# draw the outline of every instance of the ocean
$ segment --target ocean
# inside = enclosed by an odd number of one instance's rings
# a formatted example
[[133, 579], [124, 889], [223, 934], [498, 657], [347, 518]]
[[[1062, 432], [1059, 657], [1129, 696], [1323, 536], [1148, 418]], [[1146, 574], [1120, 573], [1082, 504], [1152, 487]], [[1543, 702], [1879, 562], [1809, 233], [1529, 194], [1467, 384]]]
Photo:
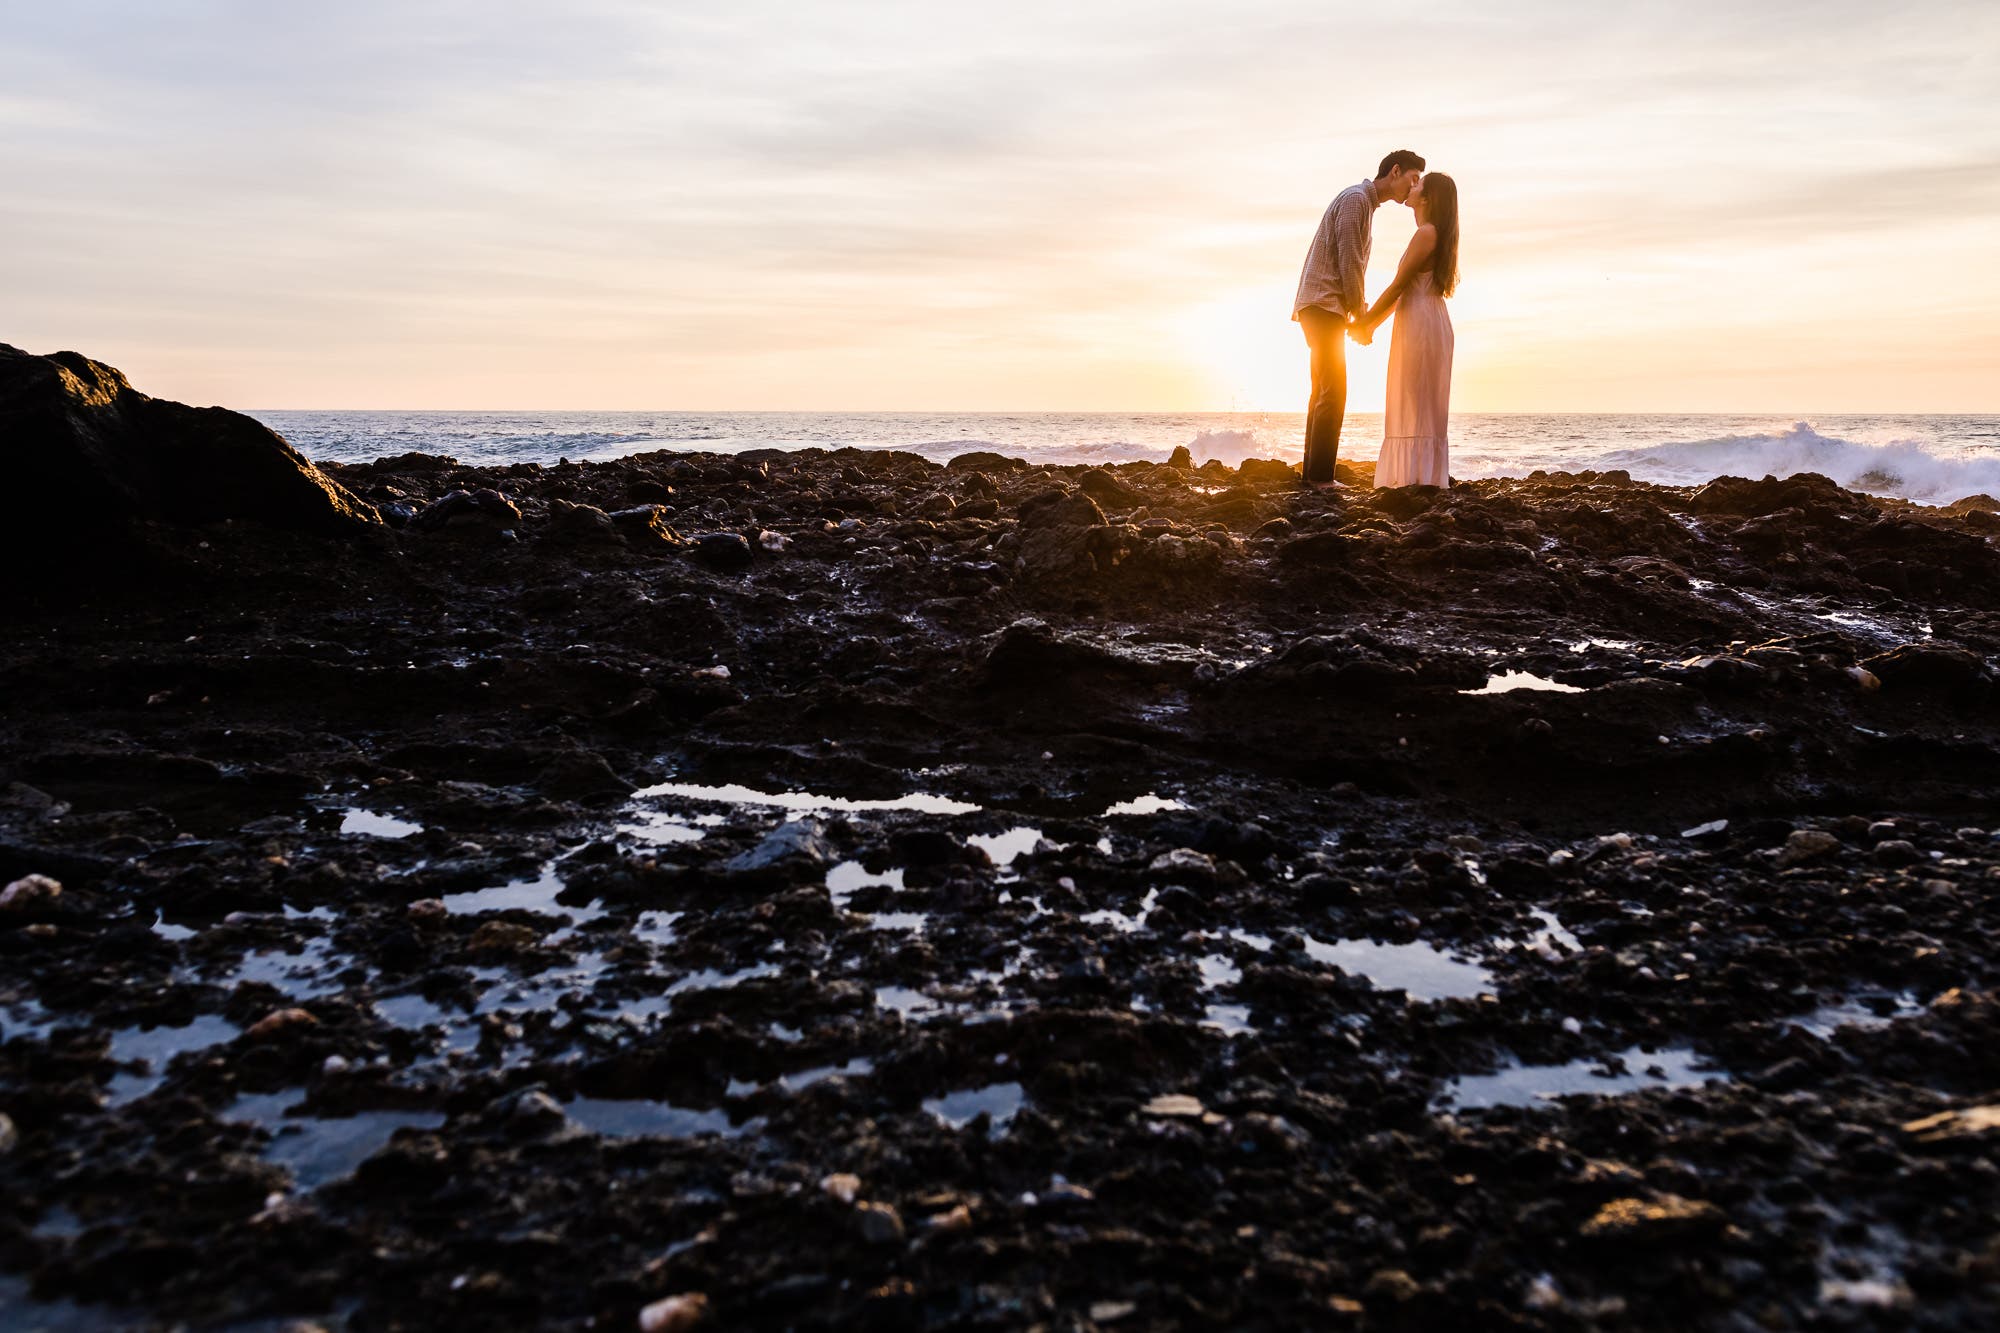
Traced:
[[[481, 465], [610, 459], [651, 450], [735, 452], [756, 448], [858, 447], [906, 450], [939, 461], [973, 450], [989, 450], [1054, 464], [1162, 461], [1184, 444], [1198, 463], [1213, 458], [1232, 465], [1249, 457], [1300, 458], [1303, 415], [1280, 413], [820, 413], [263, 411], [252, 413], [316, 461], [360, 461], [416, 450]], [[1802, 421], [1786, 416], [1725, 415], [1468, 413], [1453, 417], [1452, 475], [1465, 478], [1526, 474], [1536, 470], [1625, 469], [1638, 480], [1691, 485], [1722, 475], [1821, 473], [1850, 488], [1930, 504], [1946, 504], [1976, 494], [2000, 496], [2000, 415], [1821, 416]], [[1350, 416], [1341, 456], [1368, 461], [1380, 447], [1380, 414]]]

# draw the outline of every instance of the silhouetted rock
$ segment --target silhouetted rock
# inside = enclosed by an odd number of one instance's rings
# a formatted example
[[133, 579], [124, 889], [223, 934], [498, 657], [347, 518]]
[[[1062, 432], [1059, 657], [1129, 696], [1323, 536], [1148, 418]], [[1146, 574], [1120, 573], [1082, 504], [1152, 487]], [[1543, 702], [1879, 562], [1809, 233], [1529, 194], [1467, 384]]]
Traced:
[[247, 416], [220, 408], [197, 408], [140, 394], [119, 371], [70, 351], [40, 357], [0, 343], [0, 443], [10, 475], [0, 502], [0, 525], [16, 538], [100, 530], [138, 517], [192, 525], [241, 518], [284, 530], [341, 534], [381, 524], [377, 512], [317, 469], [281, 437]]

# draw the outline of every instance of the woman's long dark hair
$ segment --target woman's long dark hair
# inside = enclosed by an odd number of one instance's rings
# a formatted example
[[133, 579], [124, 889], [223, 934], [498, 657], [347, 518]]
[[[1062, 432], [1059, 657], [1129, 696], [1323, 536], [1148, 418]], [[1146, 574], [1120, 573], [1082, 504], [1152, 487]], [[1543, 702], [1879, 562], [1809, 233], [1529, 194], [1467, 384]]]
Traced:
[[1437, 233], [1432, 263], [1433, 283], [1439, 295], [1447, 297], [1453, 294], [1459, 279], [1458, 265], [1459, 227], [1458, 193], [1453, 178], [1442, 173], [1424, 176], [1422, 183], [1422, 194], [1429, 208], [1430, 220]]

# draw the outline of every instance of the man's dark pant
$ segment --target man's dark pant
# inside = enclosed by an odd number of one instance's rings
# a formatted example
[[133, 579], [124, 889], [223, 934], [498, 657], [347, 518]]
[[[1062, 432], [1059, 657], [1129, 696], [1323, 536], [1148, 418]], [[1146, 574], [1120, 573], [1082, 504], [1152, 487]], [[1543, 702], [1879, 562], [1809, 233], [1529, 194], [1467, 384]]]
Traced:
[[1343, 422], [1347, 389], [1346, 343], [1346, 320], [1343, 314], [1314, 306], [1299, 311], [1299, 321], [1310, 350], [1311, 392], [1307, 412], [1305, 435], [1304, 478], [1309, 482], [1332, 481]]

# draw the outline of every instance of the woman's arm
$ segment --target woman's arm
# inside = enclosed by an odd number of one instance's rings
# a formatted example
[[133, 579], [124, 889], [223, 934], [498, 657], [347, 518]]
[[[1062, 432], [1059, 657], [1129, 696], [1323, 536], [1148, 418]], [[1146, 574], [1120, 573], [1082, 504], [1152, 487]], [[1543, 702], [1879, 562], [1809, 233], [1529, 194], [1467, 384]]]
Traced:
[[1433, 226], [1427, 224], [1417, 229], [1399, 262], [1397, 274], [1389, 286], [1358, 322], [1359, 328], [1372, 335], [1372, 330], [1393, 311], [1401, 296], [1429, 264], [1436, 246], [1436, 232]]

